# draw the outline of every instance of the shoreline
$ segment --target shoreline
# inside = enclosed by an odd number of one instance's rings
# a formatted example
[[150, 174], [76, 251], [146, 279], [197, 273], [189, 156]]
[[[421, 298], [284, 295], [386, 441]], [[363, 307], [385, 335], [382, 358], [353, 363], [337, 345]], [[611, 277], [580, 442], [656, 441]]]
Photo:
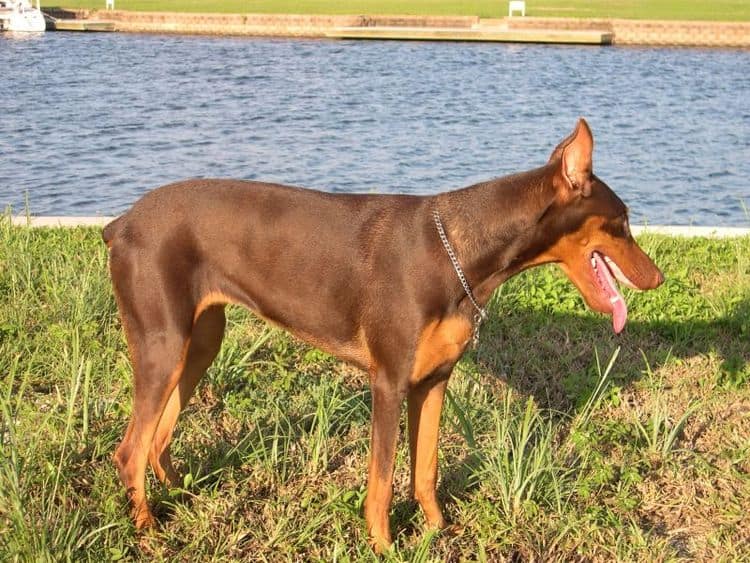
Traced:
[[384, 28], [418, 29], [439, 31], [450, 41], [451, 30], [455, 31], [453, 40], [464, 40], [468, 32], [484, 33], [494, 31], [535, 34], [556, 32], [581, 33], [601, 32], [612, 35], [612, 45], [622, 45], [750, 48], [750, 22], [730, 22], [675, 20], [641, 20], [598, 18], [570, 18], [522, 17], [482, 18], [474, 16], [347, 15], [255, 14], [190, 13], [176, 12], [148, 12], [117, 10], [68, 10], [51, 8], [43, 10], [52, 17], [62, 19], [79, 19], [113, 22], [115, 31], [133, 33], [162, 33], [267, 37], [330, 38], [343, 28], [371, 29]]
[[[676, 225], [631, 225], [631, 230], [634, 235], [647, 234], [653, 234], [684, 237], [708, 237], [717, 238], [740, 237], [750, 235], [750, 228], [738, 227], [704, 226]], [[32, 216], [14, 215], [10, 217], [12, 227], [50, 228], [102, 227], [117, 217], [115, 216]]]

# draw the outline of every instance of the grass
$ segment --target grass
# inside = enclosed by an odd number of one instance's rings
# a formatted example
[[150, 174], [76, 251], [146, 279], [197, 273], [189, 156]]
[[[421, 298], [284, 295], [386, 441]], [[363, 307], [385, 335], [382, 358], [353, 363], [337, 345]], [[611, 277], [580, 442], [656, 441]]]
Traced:
[[[408, 498], [408, 453], [402, 439], [398, 452], [392, 527], [397, 544], [386, 561], [747, 560], [750, 544], [750, 237], [722, 240], [652, 237], [641, 240], [667, 274], [667, 282], [656, 292], [627, 294], [632, 318], [623, 336], [612, 336], [609, 320], [587, 311], [575, 290], [553, 267], [537, 269], [511, 280], [495, 294], [479, 348], [466, 354], [451, 381], [442, 424], [439, 494], [450, 519], [461, 526], [457, 535], [423, 533], [421, 514]], [[150, 497], [157, 500], [161, 529], [141, 536], [132, 529], [111, 458], [131, 412], [131, 377], [126, 348], [106, 272], [106, 254], [97, 229], [32, 229], [11, 227], [7, 218], [0, 219], [0, 561], [114, 560], [374, 561], [367, 544], [362, 513], [369, 433], [370, 396], [365, 375], [263, 323], [237, 307], [229, 309], [228, 334], [220, 354], [179, 423], [172, 452], [186, 476], [181, 489], [165, 491], [150, 478]]]
[[[344, 14], [403, 14], [426, 15], [467, 15], [485, 17], [501, 17], [507, 15], [507, 3], [490, 0], [457, 1], [453, 0], [414, 0], [405, 4], [396, 0], [276, 0], [272, 1], [250, 0], [116, 0], [116, 8], [126, 10], [193, 12], [240, 13]], [[637, 0], [529, 0], [527, 4], [527, 15], [541, 17], [625, 18], [634, 19], [703, 20], [750, 21], [750, 4], [745, 0], [719, 0], [709, 3], [698, 0], [661, 0], [657, 1]], [[62, 5], [67, 8], [104, 9], [104, 0], [65, 0]], [[43, 7], [60, 6], [59, 0], [44, 0]]]

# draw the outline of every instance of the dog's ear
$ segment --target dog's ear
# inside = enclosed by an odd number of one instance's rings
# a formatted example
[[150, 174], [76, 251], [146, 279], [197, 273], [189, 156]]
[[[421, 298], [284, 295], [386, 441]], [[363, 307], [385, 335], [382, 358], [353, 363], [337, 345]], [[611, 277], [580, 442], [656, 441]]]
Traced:
[[568, 188], [574, 191], [580, 191], [585, 198], [590, 195], [591, 189], [593, 138], [590, 128], [584, 119], [580, 118], [573, 133], [561, 142], [555, 149], [550, 158], [550, 162], [559, 161], [561, 168], [561, 175]]

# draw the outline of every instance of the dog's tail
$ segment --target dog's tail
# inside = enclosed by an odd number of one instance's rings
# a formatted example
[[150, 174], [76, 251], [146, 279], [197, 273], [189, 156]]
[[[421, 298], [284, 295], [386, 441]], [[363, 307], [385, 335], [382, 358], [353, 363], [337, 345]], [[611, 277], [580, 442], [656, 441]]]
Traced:
[[117, 237], [121, 230], [124, 225], [124, 220], [126, 215], [121, 215], [106, 225], [103, 229], [102, 233], [102, 237], [104, 241], [108, 248], [111, 248], [113, 240]]

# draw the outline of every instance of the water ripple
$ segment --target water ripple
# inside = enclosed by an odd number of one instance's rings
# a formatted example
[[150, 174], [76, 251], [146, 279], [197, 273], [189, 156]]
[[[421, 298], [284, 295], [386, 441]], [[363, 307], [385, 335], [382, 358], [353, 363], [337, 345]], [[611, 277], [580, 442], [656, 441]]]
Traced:
[[219, 176], [278, 181], [340, 192], [432, 193], [540, 165], [582, 114], [589, 119], [596, 137], [595, 171], [627, 201], [637, 222], [747, 226], [749, 221], [742, 204], [750, 206], [750, 61], [747, 51], [723, 50], [567, 47], [488, 44], [324, 41], [109, 34], [48, 34], [25, 42], [0, 37], [0, 97], [3, 101], [0, 136], [0, 204], [22, 211], [27, 193], [33, 214], [117, 214], [150, 188], [182, 178]]

